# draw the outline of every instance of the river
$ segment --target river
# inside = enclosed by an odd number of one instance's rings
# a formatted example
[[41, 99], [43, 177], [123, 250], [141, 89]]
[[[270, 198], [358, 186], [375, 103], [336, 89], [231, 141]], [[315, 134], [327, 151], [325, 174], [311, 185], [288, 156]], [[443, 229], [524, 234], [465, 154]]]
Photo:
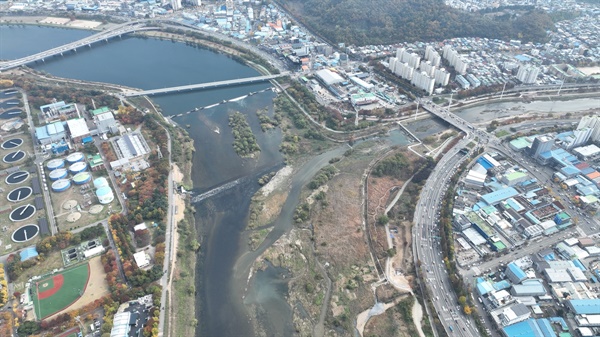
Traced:
[[[255, 111], [265, 108], [272, 109], [273, 92], [269, 91], [173, 119], [181, 125], [190, 125], [188, 131], [194, 142], [196, 150], [193, 160], [192, 180], [195, 186], [195, 193], [199, 194], [231, 182], [231, 187], [197, 204], [196, 223], [203, 242], [197, 270], [197, 296], [199, 325], [198, 336], [247, 336], [252, 331], [242, 298], [246, 282], [235, 282], [233, 267], [239, 256], [245, 252], [246, 244], [241, 241], [251, 197], [259, 187], [257, 183], [259, 176], [282, 167], [283, 159], [278, 150], [281, 139], [280, 131], [262, 132]], [[145, 89], [257, 76], [258, 72], [221, 54], [168, 41], [138, 38], [124, 38], [87, 48], [65, 57], [56, 57], [31, 67], [62, 77], [112, 83]], [[49, 48], [82, 38], [90, 33], [79, 30], [24, 26], [14, 27], [0, 26], [0, 44], [4, 58], [14, 58], [41, 51], [37, 46]], [[211, 105], [270, 87], [268, 83], [152, 97], [162, 109], [164, 114], [170, 116], [191, 110], [195, 107]], [[256, 159], [241, 159], [231, 147], [233, 137], [228, 126], [228, 112], [239, 111], [245, 114], [261, 148], [260, 156]], [[288, 290], [275, 282], [273, 296], [283, 299]], [[270, 305], [265, 305], [266, 312], [281, 312], [282, 300]], [[262, 278], [259, 292], [270, 289], [270, 277]], [[291, 314], [284, 318], [291, 323]]]
[[[256, 252], [249, 252], [242, 233], [246, 224], [250, 199], [259, 187], [257, 181], [262, 174], [282, 168], [283, 159], [278, 150], [282, 134], [278, 131], [261, 132], [255, 111], [264, 108], [272, 109], [273, 92], [269, 91], [224, 104], [174, 119], [182, 125], [190, 125], [189, 134], [194, 140], [196, 151], [193, 161], [192, 178], [198, 194], [217, 189], [215, 194], [197, 204], [196, 222], [203, 242], [197, 270], [197, 290], [199, 328], [197, 336], [249, 336], [252, 330], [245, 304], [257, 305], [261, 311], [261, 327], [271, 335], [284, 336], [293, 334], [290, 308], [285, 299], [287, 284], [281, 281], [282, 271], [274, 268], [258, 274], [245, 294], [246, 282], [250, 267], [255, 258], [292, 226], [291, 218], [302, 186], [324, 164], [347, 149], [344, 145], [315, 157], [294, 176], [289, 197], [272, 231]], [[227, 56], [173, 42], [138, 38], [124, 38], [83, 50], [65, 57], [57, 57], [31, 67], [62, 77], [112, 83], [146, 89], [255, 76], [257, 71], [234, 61]], [[12, 27], [0, 26], [0, 58], [13, 58], [40, 51], [40, 46], [48, 48], [84, 37], [90, 32], [42, 27]], [[205, 91], [184, 93], [153, 97], [154, 101], [160, 105], [165, 115], [172, 116], [200, 106], [206, 106], [269, 87], [267, 83]], [[235, 154], [231, 145], [232, 137], [227, 119], [227, 112], [240, 111], [246, 115], [262, 150], [258, 159], [241, 159]], [[500, 103], [501, 107], [494, 104], [465, 109], [464, 115], [470, 118], [495, 118], [495, 110], [516, 108], [523, 103]], [[423, 121], [409, 127], [421, 136], [442, 128], [442, 124]], [[564, 103], [555, 101], [563, 109], [585, 109], [591, 104], [587, 98]], [[406, 142], [403, 137], [393, 136], [398, 143]], [[540, 109], [545, 108], [541, 102], [534, 106]], [[558, 105], [549, 106], [557, 112]]]

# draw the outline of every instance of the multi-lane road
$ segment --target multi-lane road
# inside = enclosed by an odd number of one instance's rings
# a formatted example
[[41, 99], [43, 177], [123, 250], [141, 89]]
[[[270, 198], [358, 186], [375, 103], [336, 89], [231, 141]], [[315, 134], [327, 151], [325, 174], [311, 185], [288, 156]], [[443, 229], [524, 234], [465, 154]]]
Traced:
[[[471, 318], [463, 313], [451, 286], [441, 251], [438, 223], [441, 202], [448, 187], [448, 182], [462, 161], [469, 157], [458, 152], [473, 141], [503, 154], [508, 158], [518, 158], [519, 164], [525, 168], [541, 183], [557, 189], [559, 186], [552, 186], [552, 169], [537, 165], [528, 157], [523, 154], [512, 151], [496, 137], [476, 128], [471, 124], [448, 110], [425, 101], [420, 101], [424, 108], [468, 134], [461, 140], [439, 161], [422, 190], [414, 215], [413, 240], [415, 244], [415, 262], [420, 262], [424, 277], [423, 281], [431, 293], [433, 305], [446, 334], [454, 336], [478, 336], [479, 334]], [[555, 195], [568, 210], [571, 215], [579, 218], [577, 227], [549, 236], [528, 244], [515, 251], [480, 264], [477, 269], [482, 272], [495, 268], [501, 263], [535, 253], [541, 249], [555, 244], [567, 237], [579, 235], [599, 235], [598, 226], [594, 219], [578, 211], [564, 192], [560, 192]], [[477, 275], [476, 268], [460, 271], [466, 283], [472, 283]], [[480, 304], [474, 301], [480, 312], [484, 312]], [[555, 122], [539, 122], [539, 124], [550, 125]], [[534, 122], [533, 127], [537, 126]]]
[[427, 181], [421, 193], [420, 200], [415, 210], [413, 221], [415, 225], [413, 231], [413, 240], [416, 244], [416, 258], [421, 264], [421, 268], [425, 274], [424, 284], [428, 286], [431, 293], [434, 307], [447, 334], [466, 337], [479, 335], [471, 319], [463, 314], [451, 285], [443, 260], [439, 238], [438, 220], [440, 207], [449, 180], [458, 167], [467, 157], [458, 151], [464, 147], [473, 140], [473, 135], [469, 134], [461, 140], [440, 160]]

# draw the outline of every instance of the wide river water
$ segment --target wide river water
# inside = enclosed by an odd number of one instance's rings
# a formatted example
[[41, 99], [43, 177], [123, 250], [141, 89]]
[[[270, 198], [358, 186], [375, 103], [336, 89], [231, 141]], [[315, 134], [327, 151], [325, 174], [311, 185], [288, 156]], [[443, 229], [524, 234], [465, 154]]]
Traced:
[[[260, 323], [270, 336], [283, 336], [292, 335], [291, 310], [285, 299], [287, 285], [280, 280], [283, 271], [272, 268], [259, 273], [245, 293], [246, 281], [250, 266], [254, 259], [291, 226], [291, 219], [302, 184], [330, 159], [343, 153], [346, 147], [342, 146], [316, 157], [295, 175], [290, 195], [279, 218], [275, 221], [275, 228], [256, 252], [248, 252], [243, 231], [245, 227], [250, 199], [259, 187], [257, 183], [258, 177], [283, 166], [283, 159], [278, 151], [281, 135], [279, 131], [262, 132], [255, 113], [257, 109], [272, 108], [273, 93], [269, 91], [173, 119], [181, 125], [190, 125], [188, 132], [194, 140], [196, 151], [193, 161], [192, 177], [197, 195], [215, 189], [217, 193], [197, 204], [196, 223], [203, 242], [197, 269], [197, 290], [199, 330], [197, 336], [248, 336], [253, 334], [242, 295], [246, 295], [246, 303], [259, 307], [262, 319]], [[147, 89], [256, 76], [256, 71], [223, 55], [173, 42], [136, 38], [126, 38], [95, 46], [65, 57], [57, 57], [31, 67], [62, 77], [111, 83]], [[0, 59], [17, 58], [81, 38], [91, 33], [84, 31], [31, 26], [0, 26]], [[270, 87], [267, 83], [153, 97], [154, 101], [160, 105], [165, 115], [169, 116], [234, 98]], [[259, 158], [251, 160], [240, 159], [233, 151], [231, 133], [227, 123], [227, 113], [238, 110], [246, 115], [262, 150]], [[580, 99], [566, 102], [533, 102], [531, 107], [543, 112], [584, 110], [600, 106], [600, 99]], [[473, 121], [497, 118], [498, 110], [524, 107], [523, 103], [499, 103], [465, 109], [461, 114], [465, 119]], [[420, 138], [442, 129], [442, 124], [432, 120], [423, 120], [408, 127]], [[406, 144], [406, 138], [397, 136], [389, 138], [396, 144]]]

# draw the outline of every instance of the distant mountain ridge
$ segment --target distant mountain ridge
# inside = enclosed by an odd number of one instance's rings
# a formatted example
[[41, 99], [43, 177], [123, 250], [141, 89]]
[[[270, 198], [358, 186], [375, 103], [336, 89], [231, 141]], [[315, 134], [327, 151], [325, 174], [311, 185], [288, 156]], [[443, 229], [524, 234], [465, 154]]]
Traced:
[[441, 0], [278, 0], [277, 2], [289, 11], [293, 16], [319, 35], [333, 43], [343, 42], [356, 45], [379, 44], [389, 44], [401, 42], [426, 41], [437, 41], [457, 37], [481, 37], [503, 39], [519, 39], [525, 42], [544, 42], [547, 38], [547, 31], [555, 28], [550, 16], [542, 10], [532, 10], [519, 16], [507, 14], [488, 16], [478, 13], [470, 13], [449, 7]]

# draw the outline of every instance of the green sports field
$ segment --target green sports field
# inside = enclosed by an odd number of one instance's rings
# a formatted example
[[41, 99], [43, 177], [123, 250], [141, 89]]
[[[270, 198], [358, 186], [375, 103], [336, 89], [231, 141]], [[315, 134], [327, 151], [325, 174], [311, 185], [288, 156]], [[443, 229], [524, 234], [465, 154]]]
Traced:
[[86, 263], [68, 269], [42, 280], [38, 281], [32, 286], [33, 292], [33, 297], [35, 312], [38, 319], [43, 319], [66, 308], [77, 300], [84, 293], [89, 277], [89, 265]]

